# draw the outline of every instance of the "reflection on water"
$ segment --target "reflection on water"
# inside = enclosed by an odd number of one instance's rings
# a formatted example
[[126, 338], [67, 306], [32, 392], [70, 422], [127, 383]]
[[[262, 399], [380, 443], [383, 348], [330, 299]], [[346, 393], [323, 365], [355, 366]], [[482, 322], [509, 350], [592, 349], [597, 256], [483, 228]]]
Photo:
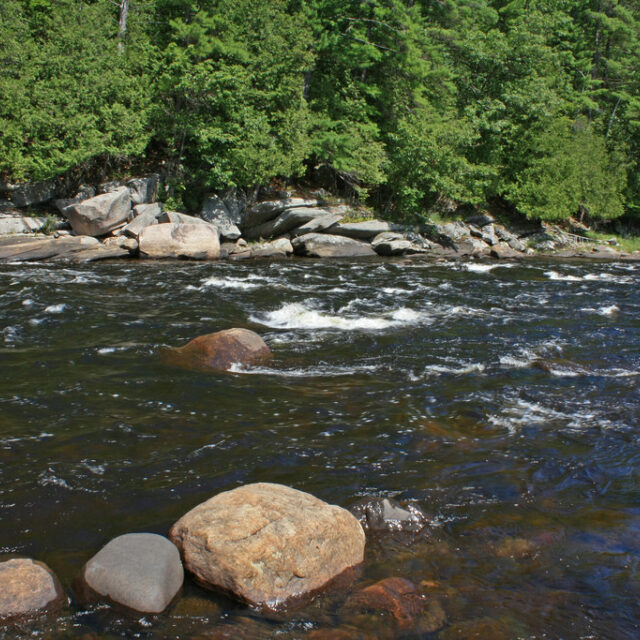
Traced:
[[[418, 503], [433, 519], [430, 535], [413, 542], [391, 539], [370, 542], [360, 585], [391, 576], [404, 576], [439, 599], [448, 624], [431, 638], [638, 638], [640, 622], [640, 542], [639, 441], [640, 305], [635, 264], [398, 262], [375, 260], [355, 263], [296, 261], [231, 264], [100, 264], [90, 268], [19, 264], [0, 266], [0, 551], [33, 556], [50, 564], [68, 589], [82, 564], [113, 536], [138, 530], [164, 534], [184, 512], [219, 491], [254, 481], [281, 482], [345, 507], [365, 495], [383, 495]], [[278, 620], [267, 619], [187, 583], [182, 599], [164, 616], [126, 617], [108, 607], [73, 606], [58, 617], [6, 632], [3, 637], [192, 637], [303, 638], [316, 629], [341, 629], [355, 637], [395, 637], [382, 618], [348, 618], [340, 594], [333, 594]], [[155, 357], [160, 346], [182, 344], [196, 335], [236, 325], [260, 332], [276, 355], [268, 367], [216, 375], [172, 369]], [[414, 628], [407, 637], [427, 637], [427, 633]]]

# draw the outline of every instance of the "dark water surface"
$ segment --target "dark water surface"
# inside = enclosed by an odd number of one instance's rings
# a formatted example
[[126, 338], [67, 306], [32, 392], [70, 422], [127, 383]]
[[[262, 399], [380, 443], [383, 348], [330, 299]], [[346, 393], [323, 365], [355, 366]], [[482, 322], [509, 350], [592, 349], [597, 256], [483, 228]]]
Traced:
[[[404, 576], [439, 598], [447, 615], [447, 627], [427, 638], [640, 638], [640, 299], [636, 264], [531, 262], [527, 264], [398, 262], [376, 260], [355, 263], [302, 261], [233, 264], [135, 263], [72, 267], [18, 264], [0, 266], [0, 553], [28, 555], [49, 563], [68, 589], [84, 562], [112, 537], [137, 530], [166, 534], [171, 524], [189, 509], [222, 490], [257, 481], [283, 482], [343, 507], [368, 494], [415, 501], [435, 518], [429, 535], [410, 544], [393, 538], [369, 543], [360, 585], [390, 576]], [[340, 615], [340, 603], [326, 597], [281, 620], [270, 620], [186, 583], [183, 597], [163, 616], [126, 616], [107, 607], [72, 606], [61, 615], [4, 632], [0, 636], [190, 638], [220, 626], [251, 638], [303, 638], [313, 628], [358, 627]], [[276, 354], [270, 367], [219, 375], [176, 370], [159, 362], [158, 347], [181, 344], [197, 335], [237, 325], [260, 332]], [[383, 619], [362, 622], [370, 637], [394, 637]], [[473, 635], [483, 619], [485, 635]]]

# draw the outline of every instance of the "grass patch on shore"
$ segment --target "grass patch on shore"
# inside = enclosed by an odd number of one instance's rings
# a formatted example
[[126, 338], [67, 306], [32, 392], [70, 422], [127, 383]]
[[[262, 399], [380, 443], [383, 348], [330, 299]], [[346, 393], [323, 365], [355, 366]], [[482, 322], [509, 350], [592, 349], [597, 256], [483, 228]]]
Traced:
[[609, 233], [605, 233], [592, 231], [587, 231], [585, 236], [600, 241], [606, 244], [609, 239], [615, 238], [618, 242], [618, 246], [617, 248], [624, 252], [630, 253], [636, 251], [640, 251], [640, 236], [621, 236]]

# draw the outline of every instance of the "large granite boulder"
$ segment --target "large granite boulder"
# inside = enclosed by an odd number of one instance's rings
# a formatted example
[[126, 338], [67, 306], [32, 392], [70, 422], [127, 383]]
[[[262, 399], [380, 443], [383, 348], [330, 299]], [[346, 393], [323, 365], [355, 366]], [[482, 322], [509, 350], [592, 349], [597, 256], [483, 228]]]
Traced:
[[251, 605], [277, 609], [293, 598], [299, 598], [318, 590], [347, 570], [360, 564], [364, 556], [365, 536], [361, 526], [348, 511], [320, 500], [309, 494], [279, 484], [257, 483], [221, 493], [191, 510], [171, 527], [170, 537], [181, 550], [186, 568], [193, 573], [198, 582], [207, 587], [222, 590]]
[[184, 574], [179, 552], [175, 545], [163, 536], [149, 533], [133, 533], [119, 536], [108, 543], [84, 565], [77, 587], [83, 598], [103, 598], [139, 612], [148, 613], [159, 613], [165, 610], [174, 598], [182, 586]]
[[222, 198], [215, 196], [211, 196], [205, 200], [201, 214], [201, 218], [217, 227], [220, 235], [224, 239], [232, 241], [240, 238], [241, 234], [238, 224], [240, 223], [240, 215], [237, 209], [233, 215]]
[[259, 335], [252, 331], [240, 328], [234, 328], [197, 337], [182, 347], [167, 349], [164, 353], [165, 358], [170, 364], [198, 370], [228, 370], [233, 364], [250, 365], [265, 361], [271, 356], [271, 351]]
[[344, 258], [375, 256], [376, 253], [370, 244], [339, 235], [316, 233], [311, 233], [297, 237], [292, 240], [292, 244], [296, 255], [325, 258], [329, 257]]
[[331, 228], [331, 233], [335, 235], [339, 235], [358, 240], [369, 241], [381, 233], [393, 231], [397, 230], [397, 226], [384, 221], [374, 219], [360, 222], [341, 224], [336, 225]]
[[314, 199], [310, 200], [301, 198], [286, 198], [270, 201], [264, 201], [256, 204], [242, 213], [241, 228], [244, 230], [255, 227], [275, 218], [287, 209], [305, 207], [317, 207], [318, 201]]
[[81, 235], [96, 236], [104, 235], [127, 222], [131, 215], [131, 202], [129, 189], [125, 187], [120, 187], [113, 191], [99, 195], [66, 207], [63, 212], [68, 219], [74, 232]]
[[192, 259], [197, 260], [217, 260], [220, 256], [220, 246], [217, 228], [203, 221], [203, 224], [166, 223], [149, 226], [143, 229], [138, 238], [140, 255], [144, 257], [154, 258]]
[[50, 569], [43, 563], [26, 558], [15, 558], [0, 563], [0, 620], [30, 615], [45, 610], [52, 610], [63, 604], [65, 597], [59, 581]]
[[158, 218], [162, 212], [162, 206], [156, 202], [152, 204], [139, 204], [134, 207], [134, 217], [132, 221], [123, 228], [123, 233], [132, 238], [137, 238], [144, 228], [158, 224]]

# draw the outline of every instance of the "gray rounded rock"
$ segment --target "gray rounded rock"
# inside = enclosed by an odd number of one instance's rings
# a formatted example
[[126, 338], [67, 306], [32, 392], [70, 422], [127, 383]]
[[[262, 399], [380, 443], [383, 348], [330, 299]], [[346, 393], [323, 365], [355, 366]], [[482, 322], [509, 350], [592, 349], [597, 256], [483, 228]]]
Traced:
[[120, 536], [112, 540], [87, 562], [82, 571], [82, 583], [95, 593], [131, 609], [145, 613], [159, 613], [165, 610], [183, 585], [184, 573], [179, 552], [175, 545], [165, 537], [149, 533], [133, 533]]

